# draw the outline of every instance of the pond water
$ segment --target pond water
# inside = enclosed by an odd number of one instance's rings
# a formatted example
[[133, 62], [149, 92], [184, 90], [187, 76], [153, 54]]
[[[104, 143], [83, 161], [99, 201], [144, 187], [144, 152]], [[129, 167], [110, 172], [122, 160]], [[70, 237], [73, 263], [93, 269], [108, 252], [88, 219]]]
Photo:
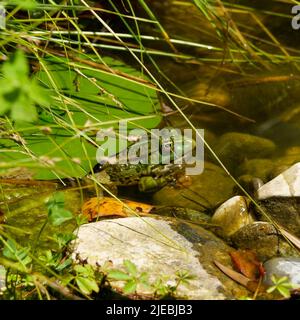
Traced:
[[[300, 74], [299, 69], [300, 31], [292, 28], [292, 1], [217, 1], [209, 1], [210, 9], [203, 14], [198, 0], [198, 8], [191, 1], [151, 0], [152, 13], [160, 23], [158, 30], [146, 22], [128, 21], [130, 28], [150, 37], [143, 40], [143, 45], [156, 54], [140, 53], [141, 43], [128, 40], [143, 63], [164, 89], [171, 93], [172, 101], [160, 93], [161, 107], [163, 115], [160, 128], [168, 126], [182, 129], [190, 127], [177, 109], [182, 110], [191, 123], [197, 128], [204, 129], [204, 138], [215, 154], [214, 156], [206, 146], [204, 156], [204, 173], [192, 177], [189, 183], [166, 184], [157, 192], [140, 193], [136, 185], [114, 184], [113, 194], [117, 187], [119, 196], [149, 203], [159, 207], [157, 214], [172, 216], [176, 207], [188, 209], [185, 213], [177, 212], [178, 217], [205, 225], [217, 208], [231, 197], [244, 195], [234, 182], [220, 166], [218, 159], [223, 163], [233, 176], [251, 195], [255, 195], [252, 182], [257, 178], [266, 183], [300, 160]], [[46, 203], [55, 191], [60, 190], [65, 194], [65, 207], [78, 216], [86, 199], [97, 194], [96, 190], [77, 188], [76, 182], [65, 187], [57, 181], [48, 184], [44, 182], [28, 183], [4, 183], [0, 184], [0, 215], [8, 228], [4, 230], [24, 245], [34, 245], [37, 240], [39, 250], [56, 247], [56, 243], [52, 236], [53, 232], [72, 232], [76, 227], [75, 220], [69, 221], [58, 230], [49, 225], [39, 234], [47, 218]], [[279, 239], [274, 230], [266, 228], [260, 231], [273, 239], [263, 252], [252, 246], [262, 260], [272, 257], [278, 251], [282, 255], [297, 255], [283, 246], [276, 251], [274, 243]], [[140, 67], [131, 54], [101, 48], [101, 53], [121, 59], [135, 68]], [[246, 225], [258, 220], [265, 220], [242, 199], [242, 209], [248, 213]], [[110, 26], [125, 35], [129, 31], [118, 17], [106, 18]], [[241, 235], [236, 242], [226, 234], [214, 229], [207, 227], [236, 248], [244, 248]], [[131, 10], [121, 0], [112, 5], [106, 4], [106, 8], [115, 10], [114, 5], [125, 15]], [[133, 7], [138, 16], [150, 18], [143, 9], [134, 2]], [[151, 37], [161, 37], [163, 33], [166, 41], [154, 41]], [[91, 20], [87, 25], [93, 29], [95, 21]], [[255, 238], [251, 232], [249, 237]]]

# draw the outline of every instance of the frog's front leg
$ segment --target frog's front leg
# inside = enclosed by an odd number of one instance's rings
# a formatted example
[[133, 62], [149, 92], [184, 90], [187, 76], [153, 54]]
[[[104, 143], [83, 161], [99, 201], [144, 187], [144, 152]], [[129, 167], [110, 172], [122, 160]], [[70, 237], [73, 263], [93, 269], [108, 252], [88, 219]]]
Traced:
[[167, 180], [164, 177], [156, 178], [149, 176], [145, 176], [147, 177], [141, 177], [138, 183], [138, 188], [140, 192], [144, 192], [144, 193], [157, 191], [161, 188], [165, 186], [167, 184]]

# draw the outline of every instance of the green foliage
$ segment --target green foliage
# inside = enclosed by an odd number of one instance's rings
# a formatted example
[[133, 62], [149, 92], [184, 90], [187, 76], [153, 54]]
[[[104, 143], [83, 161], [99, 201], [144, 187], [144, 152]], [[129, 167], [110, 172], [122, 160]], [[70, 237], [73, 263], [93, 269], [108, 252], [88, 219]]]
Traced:
[[50, 223], [55, 226], [58, 226], [69, 220], [73, 219], [73, 214], [69, 211], [65, 209], [64, 208], [65, 205], [64, 200], [64, 194], [61, 192], [57, 192], [52, 196], [46, 204], [46, 206], [48, 210], [48, 218]]
[[54, 235], [54, 238], [58, 244], [59, 248], [62, 249], [67, 246], [68, 243], [76, 238], [75, 234], [73, 233], [59, 233]]
[[187, 271], [180, 271], [176, 272], [175, 283], [174, 287], [167, 283], [167, 279], [170, 278], [170, 275], [163, 275], [151, 284], [149, 281], [149, 274], [145, 272], [140, 273], [137, 269], [136, 265], [129, 260], [124, 260], [123, 264], [126, 271], [115, 269], [109, 270], [107, 276], [109, 281], [124, 281], [124, 285], [123, 290], [125, 294], [130, 294], [135, 293], [139, 284], [154, 291], [154, 295], [158, 297], [172, 296], [176, 296], [176, 291], [181, 284], [188, 285], [190, 281], [196, 278]]
[[36, 104], [43, 106], [47, 106], [49, 102], [47, 91], [39, 85], [36, 79], [30, 79], [29, 74], [29, 68], [27, 60], [24, 54], [21, 50], [18, 50], [10, 60], [3, 63], [1, 70], [2, 76], [0, 80], [0, 115], [10, 114], [11, 119], [20, 122], [32, 122], [37, 120], [37, 115]]
[[[103, 143], [96, 141], [96, 133], [103, 128], [117, 128], [120, 120], [128, 119], [128, 128], [138, 127], [153, 128], [159, 124], [161, 117], [158, 113], [159, 103], [156, 90], [133, 80], [129, 77], [136, 77], [145, 78], [141, 73], [119, 61], [106, 57], [101, 57], [100, 67], [102, 61], [111, 69], [122, 73], [122, 77], [110, 72], [86, 66], [84, 61], [94, 62], [98, 59], [94, 57], [84, 57], [81, 63], [76, 64], [76, 71], [69, 66], [69, 60], [57, 57], [48, 57], [43, 62], [46, 69], [35, 74], [34, 79], [29, 81], [27, 69], [22, 65], [26, 85], [29, 89], [21, 97], [24, 101], [17, 110], [22, 110], [23, 120], [36, 120], [35, 125], [26, 123], [16, 124], [15, 129], [21, 133], [22, 140], [26, 145], [26, 150], [14, 137], [0, 139], [0, 145], [6, 146], [1, 155], [1, 160], [7, 163], [21, 163], [33, 167], [34, 178], [44, 180], [69, 177], [81, 177], [87, 174], [97, 162], [96, 157], [97, 148]], [[45, 96], [39, 93], [41, 88], [38, 83], [47, 88], [53, 98], [50, 105], [46, 108], [46, 102], [41, 99]], [[36, 101], [41, 107], [37, 111], [31, 101]], [[1, 114], [7, 113], [9, 109], [3, 105]], [[16, 66], [12, 78], [16, 78]], [[34, 86], [34, 90], [30, 89]]]
[[171, 285], [167, 284], [167, 281], [163, 279], [163, 277], [156, 280], [152, 286], [154, 289], [155, 295], [159, 297], [170, 296], [176, 296], [176, 292], [178, 288], [181, 284], [184, 285], [188, 285], [191, 280], [195, 279], [195, 276], [191, 275], [188, 271], [182, 270], [180, 270], [176, 272], [175, 283], [175, 285]]
[[37, 6], [38, 5], [36, 1], [34, 0], [10, 0], [8, 1], [4, 1], [4, 3], [5, 5], [16, 6], [22, 9], [31, 10], [35, 9]]
[[79, 288], [83, 294], [87, 294], [88, 295], [92, 293], [93, 292], [99, 292], [99, 288], [98, 286], [95, 272], [91, 266], [89, 265], [84, 266], [80, 265], [75, 265], [74, 270], [76, 273], [74, 279]]
[[275, 275], [272, 275], [271, 279], [274, 285], [268, 288], [266, 292], [271, 293], [275, 291], [278, 291], [283, 297], [288, 298], [290, 297], [290, 290], [294, 288], [295, 287], [294, 285], [290, 283], [289, 279], [285, 276], [280, 278]]
[[149, 287], [148, 276], [148, 274], [144, 272], [140, 273], [139, 274], [136, 265], [134, 264], [129, 260], [124, 260], [124, 262], [123, 263], [126, 271], [124, 272], [120, 270], [113, 269], [108, 272], [108, 279], [109, 279], [117, 281], [124, 281], [125, 283], [124, 287], [123, 289], [125, 294], [130, 294], [136, 292], [137, 287], [138, 283], [144, 286]]
[[19, 263], [22, 268], [26, 269], [26, 268], [32, 261], [32, 260], [28, 254], [30, 250], [30, 248], [29, 247], [17, 248], [16, 244], [13, 240], [9, 239], [8, 239], [3, 249], [2, 253], [5, 258], [9, 259], [18, 263]]

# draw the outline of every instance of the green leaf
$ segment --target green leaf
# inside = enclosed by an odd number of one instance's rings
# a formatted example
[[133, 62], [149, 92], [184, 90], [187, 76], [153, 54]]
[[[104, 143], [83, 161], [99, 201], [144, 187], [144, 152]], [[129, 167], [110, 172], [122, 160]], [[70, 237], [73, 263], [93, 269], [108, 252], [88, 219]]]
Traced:
[[[29, 73], [29, 68], [27, 60], [23, 51], [19, 50], [17, 50], [10, 60], [4, 63], [2, 67], [2, 71], [4, 76], [6, 79], [15, 81], [16, 80], [26, 83], [27, 77]], [[18, 75], [17, 80], [15, 77]]]
[[288, 298], [290, 297], [290, 290], [287, 288], [283, 286], [281, 286], [277, 288], [280, 293], [283, 297]]
[[54, 226], [58, 226], [69, 220], [73, 219], [73, 214], [69, 211], [65, 209], [59, 208], [53, 208], [49, 213], [48, 218], [49, 216], [49, 222]]
[[57, 242], [59, 246], [59, 248], [61, 248], [65, 247], [68, 243], [76, 238], [76, 235], [73, 233], [58, 233], [60, 234], [55, 234], [54, 237]]
[[32, 104], [30, 100], [29, 100], [22, 94], [21, 94], [18, 100], [12, 105], [11, 110], [11, 116], [13, 120], [20, 122], [33, 122], [38, 119], [37, 118], [37, 114], [36, 107]]
[[64, 208], [65, 202], [64, 197], [64, 193], [62, 192], [55, 192], [50, 199], [46, 202], [46, 206], [48, 210], [52, 210], [54, 208]]
[[145, 285], [146, 283], [148, 286], [149, 277], [148, 273], [144, 272], [139, 276], [139, 281]]
[[10, 112], [10, 117], [17, 122], [33, 122], [37, 120], [37, 116], [36, 103], [46, 106], [50, 103], [47, 100], [48, 92], [40, 87], [36, 80], [31, 80], [29, 76], [29, 65], [25, 55], [22, 50], [17, 50], [10, 60], [7, 61], [3, 64], [1, 69], [3, 77], [0, 81], [0, 102], [2, 106], [0, 108], [0, 115]]
[[65, 269], [71, 266], [73, 262], [72, 258], [69, 258], [65, 260], [61, 263], [55, 268], [58, 272], [60, 272]]
[[20, 264], [24, 266], [25, 266], [30, 263], [31, 263], [32, 259], [28, 256], [28, 251], [29, 253], [30, 248], [26, 247], [18, 249], [16, 246], [15, 242], [10, 239], [6, 242], [2, 252], [4, 257], [14, 261], [22, 263]]
[[131, 280], [132, 278], [131, 276], [124, 272], [119, 270], [110, 270], [108, 273], [108, 277], [115, 280], [124, 281]]
[[99, 292], [99, 288], [96, 281], [93, 279], [86, 278], [82, 277], [76, 277], [76, 280], [75, 280], [79, 288], [83, 294], [87, 294], [88, 295], [92, 293], [93, 291], [98, 292]]
[[4, 256], [5, 257], [9, 259], [14, 260], [16, 256], [15, 253], [17, 250], [15, 243], [10, 239], [8, 239], [7, 242], [4, 247], [2, 252]]
[[133, 293], [136, 291], [137, 285], [136, 280], [129, 280], [125, 285], [123, 289], [124, 293], [128, 294]]
[[[43, 62], [47, 69], [47, 72], [43, 69], [35, 74], [33, 80], [26, 75], [26, 80], [19, 81], [16, 68], [9, 69], [9, 85], [0, 86], [0, 114], [10, 113], [12, 106], [12, 102], [2, 104], [1, 87], [5, 88], [10, 93], [13, 89], [18, 88], [31, 106], [38, 104], [38, 118], [34, 126], [29, 123], [18, 123], [15, 127], [19, 132], [23, 132], [22, 137], [31, 153], [25, 152], [24, 148], [10, 139], [0, 139], [0, 144], [7, 146], [6, 150], [1, 150], [1, 161], [16, 165], [25, 163], [33, 168], [34, 178], [44, 180], [71, 177], [84, 177], [96, 163], [97, 146], [104, 142], [96, 142], [96, 134], [99, 129], [112, 127], [117, 129], [119, 120], [130, 119], [128, 125], [129, 129], [140, 127], [150, 129], [158, 126], [162, 118], [160, 114], [160, 106], [156, 90], [128, 79], [126, 75], [147, 79], [143, 74], [120, 61], [107, 57], [102, 57], [105, 63], [112, 69], [124, 73], [124, 77], [93, 68], [78, 62], [77, 67], [86, 77], [80, 76], [68, 65], [69, 60], [59, 57], [46, 57]], [[28, 115], [27, 103], [23, 105], [25, 112], [18, 107], [14, 112], [19, 120], [26, 116], [26, 121], [35, 119], [35, 112], [32, 116]], [[49, 158], [50, 165], [41, 168], [41, 163], [36, 160], [43, 156]], [[54, 97], [50, 104], [51, 109], [47, 107], [50, 103], [43, 93], [44, 89], [49, 94]], [[46, 127], [50, 129], [50, 133], [44, 134], [40, 131], [40, 127]], [[95, 57], [82, 57], [94, 62], [102, 63]], [[78, 92], [73, 82], [77, 76], [79, 83]], [[54, 82], [61, 95], [57, 97], [57, 92], [52, 88]], [[85, 128], [86, 123], [91, 123], [93, 130], [89, 127]], [[6, 84], [8, 79], [2, 79]], [[37, 83], [41, 88], [36, 89]], [[27, 74], [25, 69], [22, 74]]]
[[34, 0], [10, 0], [9, 3], [10, 5], [14, 5], [18, 6], [23, 9], [32, 10], [34, 10], [37, 6], [37, 2]]
[[129, 260], [124, 260], [123, 265], [124, 263], [124, 265], [128, 271], [130, 275], [135, 276], [137, 275], [137, 269], [136, 265]]
[[42, 87], [38, 84], [37, 79], [33, 79], [30, 85], [30, 91], [32, 100], [37, 104], [43, 106], [49, 106], [51, 100], [49, 95], [48, 94], [47, 90]]

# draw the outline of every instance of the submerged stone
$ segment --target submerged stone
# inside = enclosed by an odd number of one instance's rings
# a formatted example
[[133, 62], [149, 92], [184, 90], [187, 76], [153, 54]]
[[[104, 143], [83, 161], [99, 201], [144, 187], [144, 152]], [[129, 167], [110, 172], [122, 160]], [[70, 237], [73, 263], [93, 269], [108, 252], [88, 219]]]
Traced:
[[253, 222], [254, 220], [248, 209], [248, 203], [245, 197], [240, 196], [236, 196], [231, 198], [222, 204], [215, 212], [211, 220], [211, 223], [217, 226], [216, 233], [223, 237], [229, 237], [240, 229], [244, 226], [248, 224]]
[[[138, 272], [148, 272], [150, 284], [161, 278], [165, 284], [174, 285], [177, 271], [187, 271], [195, 277], [185, 285], [180, 284], [176, 292], [176, 296], [187, 299], [230, 299], [248, 293], [245, 289], [224, 275], [214, 264], [214, 259], [230, 267], [230, 259], [228, 253], [232, 249], [210, 232], [200, 227], [191, 224], [179, 222], [169, 218], [155, 218], [151, 217], [143, 218], [130, 217], [121, 219], [105, 220], [80, 226], [77, 233], [78, 237], [73, 243], [73, 251], [72, 256], [75, 261], [84, 261], [93, 266], [102, 265], [107, 261], [111, 261], [113, 269], [120, 269], [124, 271], [123, 261], [127, 259], [134, 263], [137, 267]], [[154, 289], [137, 285], [137, 297], [146, 296], [154, 299]], [[111, 285], [114, 290], [122, 293], [124, 281], [111, 281]]]
[[[298, 236], [300, 236], [300, 163], [298, 162], [275, 178], [262, 186], [257, 191], [257, 197], [262, 208], [268, 214], [278, 223], [289, 231]], [[265, 219], [263, 215], [261, 219]]]
[[160, 216], [171, 217], [190, 221], [195, 222], [199, 224], [207, 225], [211, 223], [211, 217], [208, 215], [202, 212], [195, 210], [187, 208], [179, 207], [170, 207], [164, 206], [162, 207], [157, 207], [151, 210], [151, 214], [156, 214]]
[[222, 168], [209, 162], [205, 162], [203, 174], [191, 176], [191, 185], [188, 187], [180, 187], [166, 186], [154, 194], [153, 199], [154, 205], [175, 206], [189, 208], [202, 212], [206, 212], [213, 211], [214, 208], [228, 199], [234, 194], [234, 183], [224, 171]]
[[267, 222], [259, 221], [245, 226], [238, 231], [232, 235], [231, 240], [234, 246], [240, 249], [249, 249], [253, 250], [261, 261], [264, 261], [278, 255], [287, 256], [296, 256], [298, 255], [297, 251], [290, 246], [279, 233], [273, 225]]
[[268, 157], [275, 151], [276, 147], [274, 143], [270, 140], [253, 135], [235, 132], [231, 132], [225, 134], [220, 137], [218, 141], [214, 147], [214, 151], [220, 159], [229, 170], [236, 170], [236, 166], [240, 165], [245, 159], [264, 158]]
[[274, 166], [274, 162], [272, 160], [268, 159], [251, 159], [243, 162], [238, 168], [237, 173], [239, 176], [246, 175], [250, 175], [250, 176], [262, 179], [264, 182], [268, 181], [270, 175]]
[[266, 272], [264, 279], [264, 283], [269, 286], [274, 285], [273, 280], [272, 282], [272, 277], [274, 274], [277, 278], [286, 277], [287, 277], [289, 281], [291, 284], [300, 285], [300, 258], [298, 257], [292, 257], [286, 258], [279, 257], [268, 260], [264, 263], [264, 267]]

